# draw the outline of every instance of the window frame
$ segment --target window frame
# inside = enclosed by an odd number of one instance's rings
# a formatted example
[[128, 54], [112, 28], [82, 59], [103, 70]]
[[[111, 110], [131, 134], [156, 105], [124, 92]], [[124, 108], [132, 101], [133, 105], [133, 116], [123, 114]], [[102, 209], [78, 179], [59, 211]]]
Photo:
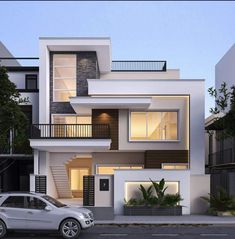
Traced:
[[[58, 91], [63, 91], [63, 92], [67, 91], [67, 92], [71, 91], [75, 91], [75, 95], [76, 97], [77, 87], [77, 54], [75, 53], [69, 53], [71, 52], [65, 53], [56, 52], [52, 54], [52, 76], [51, 74], [53, 84], [52, 85], [53, 97], [52, 95], [53, 102], [69, 102], [69, 100], [66, 101], [58, 100], [55, 99], [55, 92]], [[55, 72], [55, 67], [62, 68], [71, 68], [75, 67], [75, 85], [76, 85], [75, 89], [71, 89], [67, 90], [63, 89], [55, 89]], [[75, 64], [73, 67], [72, 65], [56, 66], [54, 64], [54, 56], [57, 55], [74, 55], [75, 57]], [[61, 79], [59, 80], [65, 79], [63, 78], [70, 79], [74, 79], [71, 77], [64, 77], [64, 78], [56, 77], [57, 78]]]
[[[128, 115], [128, 142], [135, 143], [143, 143], [156, 142], [160, 143], [173, 142], [180, 142], [180, 130], [179, 132], [180, 126], [179, 128], [180, 122], [180, 109], [157, 109], [147, 110], [138, 109], [134, 110], [129, 110]], [[150, 140], [146, 139], [136, 140], [131, 139], [131, 113], [134, 112], [146, 113], [151, 112], [176, 112], [177, 114], [177, 139], [170, 140], [170, 139], [163, 140], [163, 139]]]
[[[38, 90], [38, 75], [36, 74], [25, 74], [25, 89], [28, 90], [33, 90], [31, 91], [35, 90]], [[30, 80], [30, 77], [33, 77], [31, 76], [36, 77], [32, 80], [36, 80], [36, 88], [32, 89], [29, 89], [28, 86], [28, 81], [33, 79], [31, 78]]]

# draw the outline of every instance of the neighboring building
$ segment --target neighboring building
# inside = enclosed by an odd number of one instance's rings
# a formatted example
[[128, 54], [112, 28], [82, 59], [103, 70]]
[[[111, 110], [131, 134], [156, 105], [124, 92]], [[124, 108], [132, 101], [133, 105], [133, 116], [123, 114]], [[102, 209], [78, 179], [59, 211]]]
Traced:
[[[211, 116], [206, 119], [206, 132], [207, 130], [206, 139], [206, 149], [207, 153], [206, 156], [208, 159], [208, 165], [211, 175], [211, 192], [214, 193], [218, 190], [219, 186], [223, 188], [230, 194], [235, 196], [235, 138], [230, 138], [224, 139], [220, 137], [221, 133], [223, 129], [216, 128], [215, 124], [212, 124], [215, 120], [224, 116], [228, 110], [228, 108], [225, 112], [221, 112], [220, 114], [215, 116]], [[215, 88], [218, 90], [223, 82], [227, 83], [228, 88], [235, 84], [235, 43], [215, 66]]]
[[[33, 158], [32, 151], [30, 147], [26, 145], [22, 148], [16, 148], [12, 147], [14, 140], [13, 134], [9, 131], [9, 137], [7, 140], [10, 147], [0, 147], [0, 191], [29, 191], [30, 187], [29, 182], [29, 174], [33, 172]], [[29, 101], [27, 104], [21, 105], [23, 111], [28, 118], [30, 123], [38, 123], [38, 83], [38, 75], [39, 71], [38, 67], [29, 67], [21, 66], [19, 63], [0, 41], [0, 58], [13, 58], [11, 59], [1, 59], [0, 64], [6, 67], [8, 71], [9, 79], [16, 84], [17, 88], [21, 94], [22, 97], [28, 97]]]

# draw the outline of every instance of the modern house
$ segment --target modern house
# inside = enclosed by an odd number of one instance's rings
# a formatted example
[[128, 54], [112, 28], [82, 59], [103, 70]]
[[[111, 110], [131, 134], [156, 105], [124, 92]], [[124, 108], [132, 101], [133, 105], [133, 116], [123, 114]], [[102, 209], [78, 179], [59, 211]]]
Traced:
[[[212, 115], [206, 119], [206, 124], [205, 124], [207, 132], [206, 138], [207, 142], [206, 152], [206, 156], [208, 159], [208, 163], [211, 175], [211, 190], [213, 193], [217, 191], [219, 187], [224, 188], [230, 195], [235, 195], [235, 138], [226, 138], [220, 137], [221, 133], [223, 129], [218, 127], [214, 124], [215, 120], [222, 117], [227, 113], [229, 109], [227, 109], [216, 116]], [[227, 83], [228, 88], [235, 84], [235, 43], [226, 53], [215, 66], [215, 88], [218, 90], [223, 82]]]
[[167, 192], [172, 193], [178, 192], [182, 195], [183, 214], [201, 213], [206, 211], [206, 206], [200, 197], [208, 194], [210, 185], [210, 178], [205, 173], [204, 114], [204, 80], [198, 79], [180, 79], [180, 71], [176, 69], [167, 69], [167, 61], [112, 61], [110, 38], [51, 38], [39, 38], [39, 119], [37, 123], [33, 123], [31, 129], [30, 144], [34, 152], [34, 172], [30, 176], [30, 190], [44, 192], [54, 197], [75, 203], [100, 208], [113, 208], [115, 214], [122, 214], [124, 201], [139, 195], [138, 184], [149, 185], [149, 179], [159, 181], [164, 178], [168, 187]]
[[[9, 132], [9, 137], [6, 139], [7, 143], [7, 147], [0, 145], [0, 191], [29, 191], [29, 174], [33, 172], [33, 157], [32, 150], [27, 142], [24, 147], [19, 148], [13, 147], [14, 143], [14, 136], [12, 132]], [[39, 97], [38, 82], [39, 68], [32, 66], [29, 67], [23, 66], [17, 61], [4, 45], [0, 41], [0, 64], [6, 67], [8, 71], [9, 79], [16, 84], [16, 86], [22, 97], [28, 97], [29, 101], [27, 104], [22, 104], [21, 107], [26, 116], [31, 124], [38, 123], [38, 101]]]

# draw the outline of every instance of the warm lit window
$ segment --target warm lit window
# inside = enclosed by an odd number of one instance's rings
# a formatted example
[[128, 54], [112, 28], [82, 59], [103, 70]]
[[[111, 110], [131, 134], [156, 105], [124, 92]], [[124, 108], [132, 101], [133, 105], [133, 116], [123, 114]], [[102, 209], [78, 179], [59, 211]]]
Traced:
[[111, 166], [97, 166], [96, 169], [96, 174], [106, 174], [110, 175], [114, 174], [114, 170], [122, 170], [126, 169], [130, 170], [143, 169], [143, 166], [142, 165], [128, 166], [129, 165], [125, 166], [113, 166], [109, 165]]
[[53, 124], [56, 124], [53, 129], [54, 129], [54, 137], [90, 137], [92, 136], [91, 117], [92, 116], [86, 116], [68, 115], [53, 115], [52, 120]]
[[70, 180], [71, 190], [74, 191], [79, 191], [83, 190], [83, 176], [89, 175], [89, 169], [87, 168], [71, 168], [70, 171]]
[[53, 100], [57, 102], [64, 102], [69, 101], [69, 97], [76, 96], [76, 55], [74, 54], [54, 54], [53, 57], [53, 90], [54, 88], [53, 95]]
[[155, 140], [176, 140], [178, 139], [177, 132], [177, 112], [131, 112], [130, 117], [130, 139], [133, 140], [150, 140], [148, 141]]
[[188, 169], [188, 164], [184, 163], [163, 163], [162, 165], [162, 169], [171, 170], [181, 170]]

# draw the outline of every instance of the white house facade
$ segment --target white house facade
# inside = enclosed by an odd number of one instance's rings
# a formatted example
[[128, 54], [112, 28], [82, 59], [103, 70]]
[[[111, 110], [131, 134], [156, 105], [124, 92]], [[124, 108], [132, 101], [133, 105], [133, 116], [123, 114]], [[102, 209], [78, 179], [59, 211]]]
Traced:
[[124, 199], [128, 200], [138, 193], [138, 187], [140, 183], [148, 185], [150, 179], [158, 181], [164, 178], [168, 187], [168, 192], [178, 192], [182, 195], [183, 214], [189, 214], [202, 213], [206, 211], [206, 206], [200, 197], [208, 194], [210, 185], [209, 176], [205, 174], [204, 113], [204, 80], [196, 79], [180, 79], [180, 73], [178, 69], [167, 69], [166, 61], [111, 61], [111, 42], [109, 38], [40, 38], [39, 43], [40, 54], [39, 77], [39, 122], [31, 127], [30, 144], [34, 151], [34, 173], [30, 178], [30, 189], [34, 191], [44, 191], [48, 194], [59, 199], [82, 203], [86, 206], [113, 208], [115, 214], [123, 214]]

